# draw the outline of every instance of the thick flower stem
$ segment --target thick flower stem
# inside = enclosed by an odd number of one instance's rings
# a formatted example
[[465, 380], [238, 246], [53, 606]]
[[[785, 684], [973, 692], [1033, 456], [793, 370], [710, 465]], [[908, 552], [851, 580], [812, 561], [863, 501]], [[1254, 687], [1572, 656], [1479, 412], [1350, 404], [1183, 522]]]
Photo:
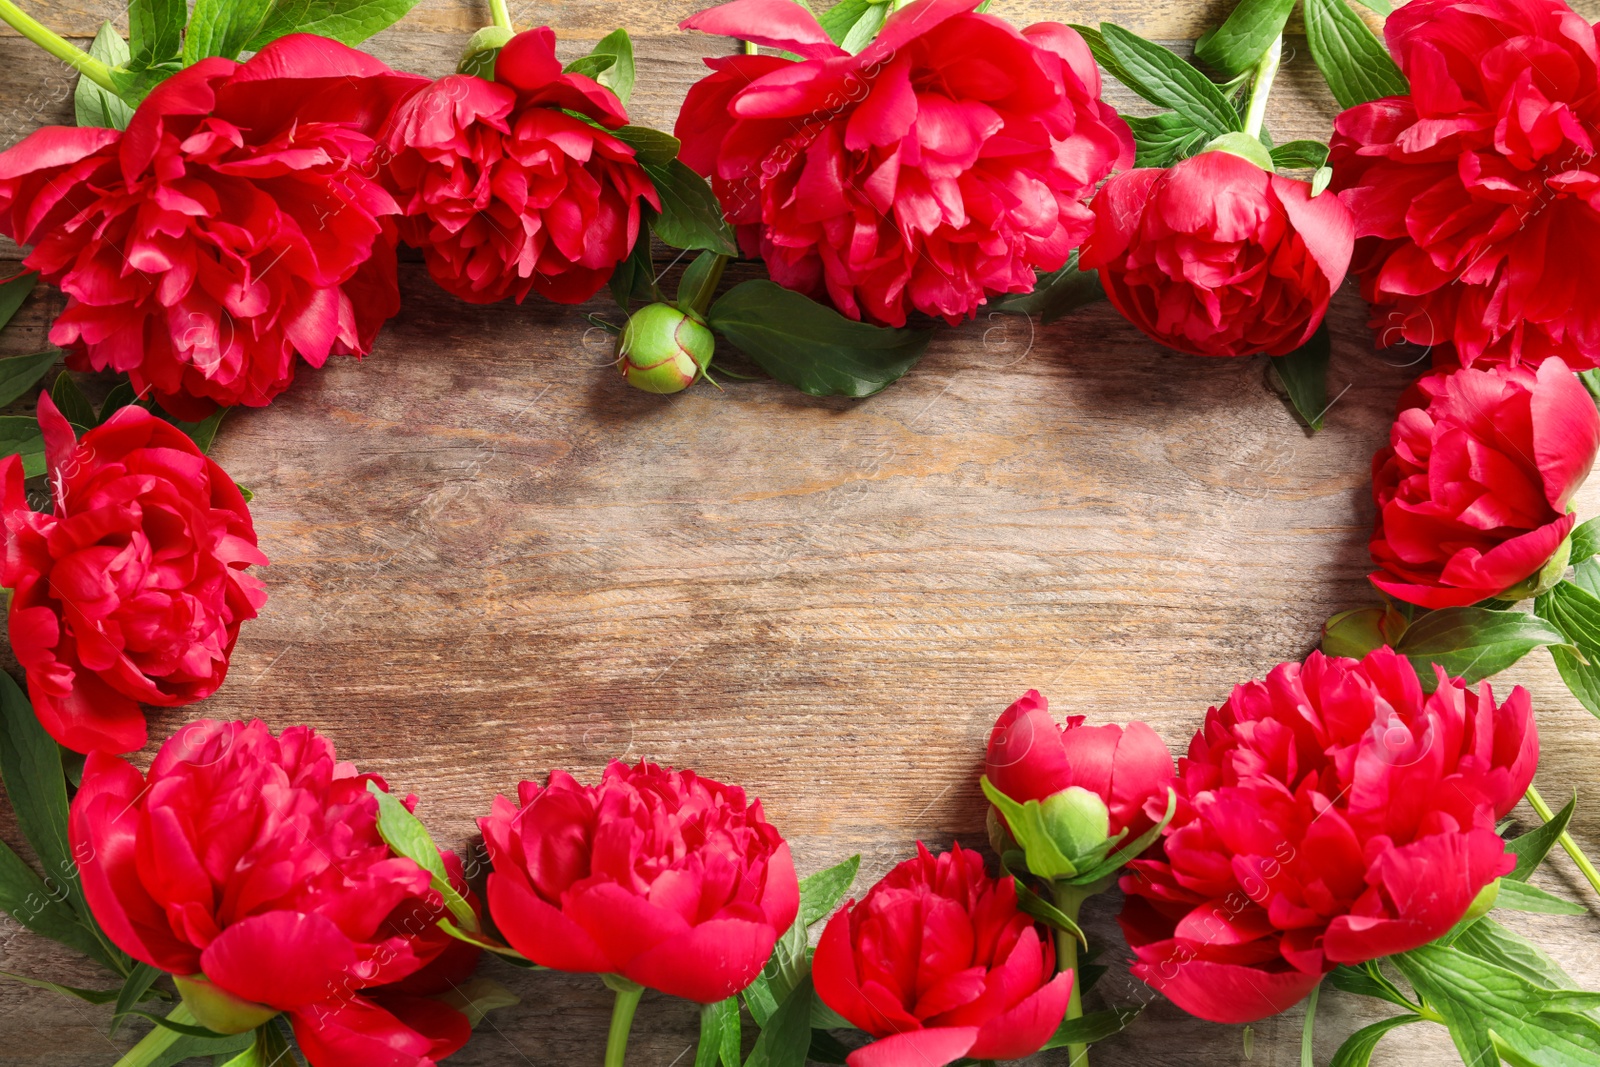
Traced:
[[494, 25], [509, 32], [514, 32], [513, 27], [505, 0], [489, 0], [489, 4], [492, 21]]
[[604, 1061], [604, 1067], [624, 1067], [626, 1048], [635, 1012], [643, 993], [643, 987], [615, 975], [607, 975], [605, 979], [607, 986], [613, 989], [616, 995], [609, 1029]]
[[75, 69], [108, 92], [121, 97], [111, 78], [109, 66], [79, 49], [29, 16], [10, 0], [0, 0], [0, 17], [26, 38]]
[[[1081, 976], [1078, 967], [1079, 942], [1075, 933], [1069, 930], [1056, 930], [1058, 971], [1073, 971], [1073, 980], [1066, 1018], [1070, 1020], [1082, 1017]], [[1078, 887], [1058, 882], [1054, 887], [1054, 897], [1057, 908], [1076, 924], [1082, 903], [1088, 896]], [[1073, 1043], [1068, 1045], [1068, 1067], [1088, 1067], [1088, 1045]]]
[[1281, 33], [1269, 47], [1258, 63], [1253, 77], [1243, 132], [1258, 139], [1262, 131], [1270, 89], [1280, 65], [1283, 41]]
[[[1558, 838], [1562, 846], [1597, 893], [1600, 893], [1600, 872], [1568, 832], [1563, 831]], [[1535, 788], [1531, 784], [1526, 793], [1526, 799], [1543, 821], [1548, 822], [1554, 818], [1554, 813]]]
[[[183, 1035], [179, 1032], [158, 1024], [131, 1049], [117, 1061], [115, 1067], [145, 1067], [158, 1061]], [[167, 1020], [184, 1025], [195, 1025], [198, 1021], [186, 1005], [180, 1001], [167, 1015]]]

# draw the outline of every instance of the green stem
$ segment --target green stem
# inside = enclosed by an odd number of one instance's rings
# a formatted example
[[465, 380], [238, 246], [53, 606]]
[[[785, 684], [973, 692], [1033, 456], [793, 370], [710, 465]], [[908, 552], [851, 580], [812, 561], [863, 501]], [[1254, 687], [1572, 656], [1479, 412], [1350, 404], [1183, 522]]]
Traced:
[[[161, 1059], [166, 1052], [185, 1035], [158, 1024], [120, 1059], [113, 1067], [147, 1067]], [[180, 1000], [166, 1016], [171, 1022], [187, 1025], [195, 1025], [198, 1021], [186, 1004]]]
[[1281, 60], [1282, 38], [1281, 33], [1273, 42], [1257, 64], [1252, 82], [1244, 129], [1250, 136], [1259, 138], [1264, 122], [1268, 97]]
[[704, 318], [708, 312], [717, 288], [731, 256], [717, 255], [700, 291], [692, 296], [690, 305], [697, 314]]
[[52, 55], [68, 64], [102, 88], [121, 97], [112, 80], [110, 67], [79, 49], [32, 18], [10, 0], [0, 0], [0, 17], [25, 37]]
[[604, 1067], [623, 1067], [625, 1060], [625, 1052], [635, 1012], [643, 993], [643, 987], [615, 975], [606, 975], [606, 985], [616, 991], [616, 996], [612, 1013], [604, 1060]]
[[755, 55], [759, 54], [759, 47], [754, 41], [743, 41], [743, 50], [746, 55]]
[[505, 0], [489, 0], [490, 11], [493, 24], [509, 32], [514, 31]]
[[1306, 1013], [1303, 1026], [1301, 1049], [1301, 1067], [1314, 1067], [1313, 1048], [1313, 1028], [1320, 988], [1320, 981], [1312, 990], [1306, 1002]]
[[[1574, 862], [1597, 893], [1600, 893], [1600, 872], [1568, 832], [1564, 831], [1558, 836], [1561, 845]], [[1548, 822], [1554, 818], [1554, 813], [1534, 787], [1531, 784], [1526, 793], [1526, 799], [1543, 821]]]
[[[1056, 930], [1057, 966], [1059, 971], [1072, 971], [1074, 975], [1066, 1018], [1070, 1020], [1082, 1018], [1081, 976], [1078, 966], [1079, 940], [1071, 930]], [[1082, 904], [1087, 897], [1079, 888], [1063, 883], [1056, 883], [1054, 887], [1054, 898], [1057, 908], [1076, 924]], [[1088, 1067], [1088, 1045], [1073, 1043], [1068, 1045], [1068, 1067]]]

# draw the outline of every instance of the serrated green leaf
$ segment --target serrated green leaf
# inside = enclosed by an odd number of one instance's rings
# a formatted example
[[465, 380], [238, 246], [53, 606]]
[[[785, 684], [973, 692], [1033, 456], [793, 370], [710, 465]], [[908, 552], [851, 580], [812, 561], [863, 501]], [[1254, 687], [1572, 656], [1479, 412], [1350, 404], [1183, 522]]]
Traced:
[[848, 893], [858, 873], [861, 859], [858, 854], [834, 866], [815, 873], [800, 881], [800, 925], [809, 927], [831, 915]]
[[52, 349], [43, 352], [4, 358], [0, 358], [0, 406], [10, 404], [29, 390], [57, 363], [61, 355], [59, 351]]
[[1559, 839], [1561, 833], [1565, 831], [1575, 811], [1576, 795], [1553, 817], [1529, 832], [1507, 842], [1506, 849], [1517, 857], [1516, 867], [1502, 881], [1526, 882]]
[[1073, 311], [1103, 299], [1105, 295], [1096, 270], [1082, 270], [1077, 267], [1078, 253], [1076, 249], [1070, 253], [1068, 261], [1060, 270], [1039, 275], [1032, 293], [1007, 295], [989, 304], [992, 311], [1026, 315], [1039, 314], [1042, 325], [1048, 325]]
[[258, 51], [272, 40], [294, 33], [310, 33], [333, 39], [350, 46], [358, 45], [374, 34], [399, 21], [418, 0], [277, 0], [260, 30], [245, 46], [246, 51]]
[[1088, 1045], [1101, 1041], [1125, 1030], [1141, 1013], [1142, 1007], [1131, 1007], [1089, 1013], [1075, 1019], [1064, 1019], [1060, 1026], [1043, 1048], [1047, 1050], [1073, 1045]]
[[655, 187], [661, 202], [661, 212], [653, 225], [654, 232], [666, 244], [682, 249], [707, 250], [730, 256], [737, 255], [738, 251], [732, 230], [723, 217], [721, 207], [707, 182], [676, 157], [664, 166], [643, 164]]
[[1341, 108], [1349, 108], [1377, 99], [1408, 94], [1410, 85], [1376, 36], [1344, 0], [1306, 0], [1304, 12], [1309, 46], [1314, 60]]
[[1236, 77], [1251, 70], [1283, 31], [1296, 0], [1240, 0], [1221, 26], [1205, 34], [1195, 43], [1194, 56], [1208, 66], [1230, 77]]
[[442, 895], [445, 906], [455, 921], [469, 933], [477, 934], [480, 928], [476, 914], [461, 893], [452, 886], [439, 851], [425, 827], [399, 800], [370, 780], [367, 791], [376, 798], [379, 807], [378, 828], [380, 835], [395, 854], [411, 860], [431, 875], [431, 888]]
[[1290, 406], [1299, 420], [1313, 432], [1321, 431], [1328, 406], [1327, 378], [1331, 357], [1331, 340], [1328, 326], [1324, 321], [1304, 345], [1285, 356], [1272, 358], [1271, 367], [1283, 389]]
[[813, 994], [811, 979], [808, 974], [796, 984], [764, 1025], [750, 1055], [745, 1062], [745, 1067], [803, 1067], [811, 1042], [810, 1005]]
[[1335, 1053], [1329, 1067], [1369, 1067], [1372, 1056], [1379, 1042], [1388, 1032], [1401, 1026], [1421, 1021], [1420, 1015], [1403, 1015], [1389, 1018], [1362, 1028], [1349, 1036]]
[[881, 390], [907, 373], [923, 355], [933, 331], [877, 327], [848, 319], [829, 308], [767, 280], [751, 280], [736, 286], [718, 299], [707, 314], [708, 323], [773, 377], [814, 396], [867, 397]]
[[64, 371], [56, 377], [50, 392], [51, 398], [59, 411], [69, 422], [81, 427], [93, 427], [96, 422], [96, 414], [92, 405], [84, 395], [71, 373]]
[[1507, 669], [1537, 647], [1568, 646], [1568, 637], [1542, 618], [1515, 611], [1500, 611], [1476, 606], [1429, 611], [1412, 622], [1394, 648], [1408, 657], [1416, 668], [1424, 690], [1431, 693], [1438, 684], [1432, 665], [1437, 664], [1452, 677], [1462, 678], [1470, 685]]
[[681, 141], [673, 135], [647, 127], [631, 125], [606, 132], [634, 148], [636, 159], [643, 165], [665, 167], [676, 159], [681, 148]]
[[1495, 907], [1499, 909], [1542, 914], [1584, 914], [1587, 910], [1584, 906], [1563, 899], [1524, 882], [1508, 880], [1502, 880]]
[[636, 81], [636, 71], [633, 45], [626, 28], [618, 28], [600, 40], [589, 54], [594, 57], [608, 57], [613, 61], [602, 68], [598, 76], [589, 75], [602, 85], [611, 90], [623, 104], [628, 103]]
[[[132, 110], [125, 102], [87, 77], [80, 75], [74, 93], [74, 107], [76, 124], [80, 127], [97, 127], [124, 130], [132, 116]], [[128, 44], [108, 21], [102, 23], [89, 49], [89, 54], [110, 67], [124, 66], [130, 59]]]
[[1328, 144], [1313, 140], [1294, 140], [1271, 149], [1271, 156], [1275, 167], [1288, 170], [1319, 169], [1325, 165], [1329, 154]]
[[1240, 128], [1240, 116], [1220, 88], [1173, 52], [1111, 23], [1101, 23], [1100, 31], [1105, 43], [1128, 79], [1128, 87], [1150, 102], [1172, 110], [1213, 138]]

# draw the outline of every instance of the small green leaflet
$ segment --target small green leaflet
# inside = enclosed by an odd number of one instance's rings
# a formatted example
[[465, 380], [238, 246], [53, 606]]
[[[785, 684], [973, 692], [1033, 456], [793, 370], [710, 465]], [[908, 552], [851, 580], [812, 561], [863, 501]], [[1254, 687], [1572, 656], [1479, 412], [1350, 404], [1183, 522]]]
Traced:
[[37, 283], [39, 276], [37, 272], [27, 271], [0, 282], [0, 328], [7, 326]]
[[172, 419], [173, 424], [186, 433], [203, 453], [209, 453], [220, 425], [230, 408], [220, 407], [208, 417], [198, 422], [188, 422]]
[[489, 1011], [518, 1004], [521, 999], [504, 986], [493, 979], [478, 977], [453, 985], [449, 991], [436, 998], [463, 1014], [474, 1029], [483, 1021]]
[[841, 0], [820, 16], [818, 21], [834, 42], [852, 54], [860, 52], [874, 38], [885, 22], [892, 6], [888, 3], [869, 0]]
[[43, 437], [36, 420], [28, 416], [0, 416], [0, 456], [21, 455], [24, 476], [30, 478], [42, 475], [46, 468]]
[[1272, 358], [1270, 366], [1278, 381], [1291, 408], [1302, 423], [1314, 433], [1323, 429], [1325, 415], [1328, 409], [1327, 378], [1331, 357], [1331, 340], [1328, 326], [1324, 321], [1304, 345], [1285, 356]]
[[[132, 109], [123, 101], [88, 78], [80, 75], [74, 94], [75, 123], [80, 127], [95, 127], [125, 129], [132, 115]], [[130, 59], [129, 47], [110, 22], [103, 21], [89, 49], [90, 55], [112, 67], [124, 66]]]
[[1547, 914], [1577, 915], [1586, 913], [1587, 909], [1583, 906], [1563, 899], [1524, 882], [1503, 880], [1500, 885], [1495, 907], [1513, 911]]
[[1458, 950], [1518, 974], [1533, 984], [1551, 989], [1574, 989], [1575, 982], [1556, 962], [1534, 944], [1512, 932], [1491, 918], [1485, 917], [1469, 925], [1456, 939], [1454, 947]]
[[681, 148], [681, 142], [675, 136], [646, 127], [629, 125], [608, 132], [634, 149], [636, 159], [643, 165], [666, 167], [676, 158]]
[[[1535, 612], [1566, 636], [1577, 649], [1552, 647], [1552, 657], [1563, 680], [1575, 697], [1593, 714], [1600, 717], [1600, 599], [1577, 582], [1568, 580], [1535, 600]], [[1588, 569], [1592, 562], [1579, 569]]]
[[56, 378], [50, 391], [51, 398], [60, 412], [81, 434], [82, 430], [95, 426], [97, 417], [94, 408], [69, 372], [63, 371]]
[[1100, 29], [1105, 45], [1116, 59], [1128, 87], [1153, 104], [1171, 109], [1212, 137], [1239, 130], [1241, 121], [1238, 113], [1219, 87], [1174, 53], [1111, 23], [1102, 23]]
[[1271, 157], [1275, 167], [1288, 170], [1321, 169], [1326, 163], [1329, 152], [1328, 146], [1322, 142], [1311, 140], [1295, 140], [1271, 149]]
[[1142, 1011], [1141, 1007], [1133, 1007], [1093, 1012], [1074, 1019], [1065, 1019], [1046, 1045], [1043, 1050], [1059, 1048], [1074, 1044], [1088, 1045], [1103, 1040], [1125, 1030]]
[[184, 39], [182, 52], [184, 64], [190, 65], [212, 55], [235, 59], [246, 44], [258, 34], [273, 8], [273, 0], [194, 0], [194, 7]]
[[722, 1001], [702, 1006], [700, 1037], [693, 1067], [735, 1067], [739, 1067], [741, 1023], [738, 997], [731, 997]]
[[1304, 12], [1308, 41], [1313, 58], [1341, 107], [1348, 108], [1383, 97], [1405, 95], [1410, 91], [1408, 82], [1375, 35], [1344, 0], [1306, 0]]
[[1560, 630], [1538, 617], [1515, 611], [1499, 611], [1480, 607], [1445, 608], [1423, 614], [1408, 627], [1395, 648], [1411, 660], [1426, 692], [1433, 692], [1438, 683], [1432, 665], [1444, 667], [1448, 674], [1472, 684], [1507, 669], [1536, 648], [1550, 646], [1570, 648], [1569, 640]]
[[592, 77], [615, 94], [624, 105], [628, 103], [636, 81], [636, 70], [633, 46], [626, 29], [618, 28], [600, 40], [589, 54], [594, 57], [610, 59], [597, 76]]
[[577, 74], [587, 77], [596, 81], [602, 73], [614, 65], [616, 61], [616, 57], [609, 55], [598, 55], [590, 53], [575, 60], [565, 66], [564, 73]]
[[664, 166], [643, 163], [644, 168], [651, 178], [661, 201], [661, 213], [653, 225], [654, 232], [663, 242], [677, 248], [712, 251], [731, 256], [739, 254], [731, 227], [724, 219], [720, 205], [707, 182], [679, 159], [674, 158]]
[[1518, 858], [1513, 871], [1502, 879], [1502, 890], [1507, 881], [1525, 882], [1544, 859], [1566, 828], [1575, 811], [1576, 795], [1551, 819], [1525, 834], [1507, 842], [1507, 849]]
[[830, 916], [848, 893], [859, 870], [861, 858], [858, 854], [836, 865], [815, 873], [800, 881], [800, 909], [798, 922], [806, 928]]
[[1421, 1017], [1416, 1015], [1404, 1015], [1389, 1018], [1362, 1028], [1351, 1035], [1338, 1049], [1328, 1067], [1367, 1067], [1379, 1042], [1388, 1032], [1401, 1026], [1421, 1021]]
[[1594, 557], [1600, 550], [1600, 517], [1587, 521], [1577, 526], [1571, 536], [1571, 548], [1570, 565], [1577, 566]]
[[1076, 249], [1070, 253], [1068, 261], [1060, 270], [1039, 275], [1033, 293], [1011, 295], [1000, 298], [990, 305], [993, 311], [1027, 315], [1039, 314], [1042, 324], [1048, 325], [1072, 311], [1103, 299], [1105, 295], [1096, 270], [1080, 270], [1077, 265], [1078, 253]]
[[655, 281], [655, 270], [651, 252], [650, 227], [641, 223], [639, 234], [628, 257], [621, 261], [614, 270], [609, 283], [613, 297], [624, 312], [628, 311], [634, 302], [655, 302], [662, 298]]
[[131, 72], [140, 72], [161, 66], [180, 57], [182, 45], [182, 34], [189, 15], [186, 0], [131, 0], [128, 9], [130, 37], [128, 43], [130, 54], [126, 69]]
[[137, 1005], [150, 998], [150, 988], [157, 978], [162, 977], [163, 972], [148, 964], [141, 961], [135, 963], [116, 999], [114, 1011], [109, 1031], [114, 1037], [123, 1018], [136, 1011]]
[[513, 36], [511, 31], [502, 27], [490, 25], [477, 30], [469, 40], [457, 64], [457, 73], [466, 74], [493, 81], [496, 62], [501, 49]]
[[675, 300], [676, 305], [686, 313], [701, 314], [701, 310], [710, 304], [712, 295], [720, 282], [726, 259], [713, 252], [703, 252], [693, 260], [680, 278]]
[[367, 791], [376, 798], [379, 807], [378, 828], [380, 835], [395, 853], [416, 863], [431, 874], [431, 888], [440, 893], [453, 919], [468, 932], [476, 934], [480, 928], [476, 914], [462, 895], [452, 886], [437, 847], [421, 822], [394, 796], [369, 780]]
[[1208, 66], [1230, 78], [1244, 74], [1253, 68], [1278, 36], [1282, 33], [1296, 0], [1241, 0], [1221, 26], [1203, 35], [1195, 44], [1194, 56]]
[[1150, 116], [1123, 116], [1135, 138], [1136, 152], [1135, 165], [1141, 167], [1167, 167], [1196, 153], [1209, 139], [1209, 135], [1175, 112], [1164, 112]]
[[923, 356], [933, 331], [877, 327], [845, 318], [837, 312], [767, 280], [751, 280], [736, 286], [717, 300], [707, 315], [708, 323], [770, 375], [811, 395], [863, 397], [873, 395], [901, 377]]
[[745, 1061], [745, 1067], [803, 1067], [811, 1042], [810, 1009], [813, 993], [811, 978], [808, 973], [793, 988], [763, 1026], [750, 1055]]

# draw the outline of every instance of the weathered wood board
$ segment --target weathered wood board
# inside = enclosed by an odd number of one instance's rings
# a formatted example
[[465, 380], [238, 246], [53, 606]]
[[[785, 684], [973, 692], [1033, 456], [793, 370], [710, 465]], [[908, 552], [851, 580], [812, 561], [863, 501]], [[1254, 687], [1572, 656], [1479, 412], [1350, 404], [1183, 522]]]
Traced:
[[[1328, 614], [1368, 601], [1369, 463], [1411, 368], [1371, 349], [1362, 303], [1348, 286], [1333, 309], [1335, 402], [1324, 433], [1308, 438], [1266, 384], [1263, 360], [1206, 361], [1160, 351], [1102, 304], [1051, 326], [995, 316], [940, 334], [922, 365], [878, 398], [816, 401], [772, 383], [739, 383], [664, 400], [627, 389], [609, 365], [609, 344], [583, 317], [611, 305], [472, 308], [441, 294], [414, 261], [401, 266], [405, 306], [368, 358], [307, 372], [272, 408], [229, 416], [213, 455], [253, 491], [271, 601], [240, 639], [228, 685], [204, 706], [155, 718], [159, 738], [193, 715], [310, 723], [334, 738], [344, 756], [416, 794], [441, 843], [467, 846], [492, 796], [558, 766], [592, 777], [611, 756], [661, 760], [747, 785], [791, 838], [803, 873], [862, 852], [864, 887], [922, 840], [982, 842], [983, 804], [975, 782], [994, 715], [1029, 686], [1044, 689], [1060, 712], [1153, 723], [1176, 752], [1231, 685], [1308, 651]], [[525, 997], [524, 1008], [497, 1013], [453, 1065], [598, 1064], [610, 1001], [597, 980], [488, 967]], [[579, 2], [518, 5], [518, 25], [554, 24], [573, 54], [619, 23], [636, 31], [640, 69], [635, 120], [667, 128], [702, 55], [726, 44], [671, 32], [697, 2]], [[104, 1036], [110, 1012], [0, 981], [0, 1065], [109, 1067], [140, 1031]], [[1090, 1003], [1153, 1002], [1130, 1031], [1095, 1048], [1096, 1064], [1208, 1067], [1245, 1061], [1244, 1029], [1193, 1021], [1114, 968]], [[1503, 679], [1533, 689], [1545, 750], [1539, 782], [1547, 796], [1600, 797], [1600, 727], [1563, 688], [1541, 653]], [[0, 144], [71, 116], [72, 76], [24, 41], [0, 35]], [[445, 74], [486, 11], [463, 0], [424, 0], [406, 21], [370, 42], [385, 61], [430, 75]], [[1106, 0], [1076, 6], [1001, 0], [995, 9], [1014, 20], [1118, 21], [1160, 39], [1192, 38], [1226, 12], [1225, 4]], [[1326, 137], [1333, 106], [1297, 37], [1269, 121], [1278, 139]], [[664, 1067], [689, 1061], [698, 1021], [691, 1005], [649, 995], [640, 1013], [629, 1063]], [[1597, 917], [1513, 919], [1591, 988], [1600, 988]], [[0, 969], [88, 983], [97, 976], [9, 922], [0, 925]], [[1442, 1029], [1412, 1026], [1387, 1037], [1374, 1062], [1419, 1067], [1455, 1060]], [[57, 0], [30, 6], [40, 20], [82, 39], [121, 9], [103, 0]], [[1377, 1012], [1342, 993], [1327, 995], [1317, 1021], [1317, 1062]], [[1296, 1012], [1255, 1026], [1251, 1064], [1298, 1064], [1301, 1017]], [[41, 290], [0, 340], [2, 352], [37, 350], [62, 297]], [[1088, 905], [1089, 932], [1122, 961], [1114, 893]], [[1585, 847], [1600, 850], [1600, 806], [1587, 802], [1573, 825]], [[1539, 881], [1575, 893], [1582, 879], [1560, 855]], [[1579, 499], [1584, 515], [1600, 511], [1599, 484]], [[18, 840], [7, 812], [0, 836]]]

